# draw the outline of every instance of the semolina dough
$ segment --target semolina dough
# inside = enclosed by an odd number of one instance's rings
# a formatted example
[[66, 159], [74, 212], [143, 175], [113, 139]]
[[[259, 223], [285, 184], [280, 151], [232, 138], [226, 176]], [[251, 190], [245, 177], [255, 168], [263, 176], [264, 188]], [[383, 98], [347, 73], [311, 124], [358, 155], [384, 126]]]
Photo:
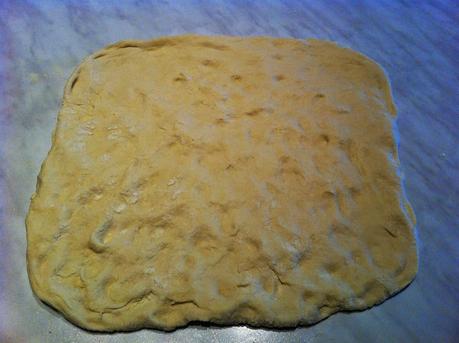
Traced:
[[30, 282], [36, 295], [80, 327], [98, 331], [132, 330], [149, 327], [170, 330], [194, 321], [274, 327], [289, 327], [314, 323], [340, 310], [362, 310], [381, 302], [409, 284], [417, 272], [417, 255], [414, 234], [414, 216], [402, 190], [396, 144], [393, 133], [395, 111], [387, 79], [379, 66], [360, 54], [329, 42], [261, 37], [252, 38], [186, 35], [145, 41], [122, 41], [88, 56], [75, 71], [66, 85], [50, 152], [43, 164], [27, 218], [27, 257]]

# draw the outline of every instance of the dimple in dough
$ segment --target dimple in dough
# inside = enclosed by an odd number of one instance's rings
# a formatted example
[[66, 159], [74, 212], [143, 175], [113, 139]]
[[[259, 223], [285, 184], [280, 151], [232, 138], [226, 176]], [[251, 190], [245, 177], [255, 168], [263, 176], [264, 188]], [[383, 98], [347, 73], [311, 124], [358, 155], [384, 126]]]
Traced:
[[329, 42], [271, 38], [212, 37], [189, 35], [142, 41], [122, 41], [86, 57], [67, 82], [49, 154], [43, 164], [27, 218], [27, 251], [29, 278], [35, 293], [76, 325], [95, 331], [131, 330], [148, 327], [170, 330], [193, 321], [275, 327], [287, 327], [314, 323], [338, 311], [364, 309], [381, 302], [410, 283], [417, 270], [416, 242], [413, 234], [414, 217], [401, 188], [396, 143], [392, 132], [396, 113], [386, 77], [379, 66], [362, 55]]

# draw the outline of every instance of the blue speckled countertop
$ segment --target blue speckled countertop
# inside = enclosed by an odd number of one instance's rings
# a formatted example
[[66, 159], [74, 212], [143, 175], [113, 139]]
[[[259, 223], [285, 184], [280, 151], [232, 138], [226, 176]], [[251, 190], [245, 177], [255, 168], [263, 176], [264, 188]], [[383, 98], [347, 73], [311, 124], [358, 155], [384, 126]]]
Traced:
[[[459, 342], [459, 151], [459, 4], [454, 1], [259, 1], [26, 1], [2, 0], [0, 4], [0, 316], [0, 342], [231, 342], [235, 341], [248, 342]], [[381, 305], [363, 312], [339, 313], [311, 327], [288, 330], [273, 330], [238, 327], [190, 326], [171, 333], [149, 330], [109, 335], [89, 333], [74, 326], [34, 297], [28, 282], [25, 256], [26, 242], [24, 220], [40, 166], [51, 144], [51, 136], [66, 80], [82, 58], [106, 45], [122, 39], [143, 39], [189, 32], [207, 34], [264, 35], [288, 37], [329, 39], [364, 53], [378, 62], [385, 68], [391, 80], [399, 116], [400, 156], [407, 194], [417, 215], [420, 259], [420, 268], [417, 278], [407, 289]]]

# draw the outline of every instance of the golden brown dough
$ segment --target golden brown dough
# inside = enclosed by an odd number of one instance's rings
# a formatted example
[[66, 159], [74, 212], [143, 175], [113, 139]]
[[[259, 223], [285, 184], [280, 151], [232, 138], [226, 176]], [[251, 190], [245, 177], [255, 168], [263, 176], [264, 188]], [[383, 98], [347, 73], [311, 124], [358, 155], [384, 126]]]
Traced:
[[313, 323], [338, 311], [370, 308], [406, 286], [417, 272], [416, 244], [413, 233], [414, 217], [403, 194], [398, 171], [397, 147], [391, 130], [396, 115], [386, 77], [378, 65], [354, 51], [323, 41], [268, 38], [211, 37], [190, 35], [143, 41], [122, 41], [87, 57], [68, 80], [51, 148], [41, 170], [27, 220], [29, 278], [35, 294], [79, 326], [98, 331], [129, 330], [146, 327], [169, 330], [196, 320], [227, 324], [246, 323], [257, 326], [282, 327]]

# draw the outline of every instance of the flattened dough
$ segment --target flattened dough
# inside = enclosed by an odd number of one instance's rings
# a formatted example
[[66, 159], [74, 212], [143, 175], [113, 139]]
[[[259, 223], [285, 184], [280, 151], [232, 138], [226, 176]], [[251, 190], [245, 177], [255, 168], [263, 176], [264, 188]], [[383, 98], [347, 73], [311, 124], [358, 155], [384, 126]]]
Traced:
[[107, 47], [86, 58], [67, 82], [51, 149], [41, 169], [27, 219], [28, 267], [31, 285], [38, 297], [64, 314], [71, 321], [84, 328], [100, 331], [129, 330], [148, 327], [170, 330], [196, 320], [225, 324], [245, 323], [257, 326], [284, 327], [314, 323], [340, 310], [368, 309], [408, 285], [418, 269], [413, 214], [404, 196], [398, 172], [397, 146], [392, 133], [395, 111], [386, 77], [379, 66], [364, 56], [326, 41], [267, 38], [213, 37], [189, 35], [145, 41], [124, 41]]

